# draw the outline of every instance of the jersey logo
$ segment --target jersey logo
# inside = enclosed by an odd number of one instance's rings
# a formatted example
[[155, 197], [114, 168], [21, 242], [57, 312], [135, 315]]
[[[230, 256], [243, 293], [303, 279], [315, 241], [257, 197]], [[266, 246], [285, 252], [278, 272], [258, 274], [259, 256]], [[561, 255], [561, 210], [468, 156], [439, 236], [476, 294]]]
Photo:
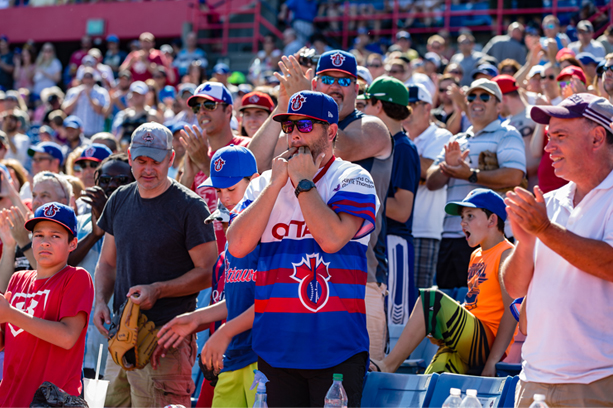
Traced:
[[259, 100], [260, 99], [258, 95], [253, 95], [249, 98], [249, 102], [253, 103], [257, 103]]
[[225, 163], [225, 162], [221, 157], [216, 160], [215, 160], [214, 164], [214, 168], [217, 172], [221, 171]]
[[300, 94], [296, 94], [290, 101], [291, 107], [293, 111], [297, 111], [301, 109], [304, 102], [305, 103], [307, 98]]
[[480, 293], [479, 285], [487, 280], [486, 275], [486, 266], [483, 262], [479, 262], [470, 266], [468, 273], [468, 291], [465, 300], [465, 306], [467, 310], [471, 310], [477, 307], [478, 297]]
[[[39, 291], [35, 293], [15, 293], [12, 297], [10, 303], [17, 309], [31, 316], [34, 316], [36, 309], [42, 306], [43, 312], [46, 308], [47, 302], [50, 292], [49, 288], [48, 290]], [[25, 330], [7, 323], [13, 337], [16, 337]]]
[[49, 204], [46, 206], [45, 207], [43, 212], [46, 217], [54, 217], [56, 214], [60, 209], [58, 206], [52, 203], [53, 204]]
[[148, 143], [153, 142], [154, 138], [151, 133], [152, 132], [148, 132], [143, 136], [143, 140]]
[[341, 67], [346, 58], [344, 55], [339, 52], [336, 53], [330, 56], [331, 60], [331, 63], [336, 67]]
[[311, 254], [302, 259], [300, 263], [296, 264], [292, 263], [294, 269], [294, 273], [290, 277], [300, 283], [298, 288], [299, 298], [304, 307], [313, 312], [321, 310], [326, 304], [329, 298], [329, 288], [328, 283], [330, 276], [328, 269], [329, 263], [325, 263], [319, 254]]
[[94, 148], [96, 147], [90, 147], [85, 150], [85, 156], [83, 157], [93, 157], [94, 154], [96, 149]]

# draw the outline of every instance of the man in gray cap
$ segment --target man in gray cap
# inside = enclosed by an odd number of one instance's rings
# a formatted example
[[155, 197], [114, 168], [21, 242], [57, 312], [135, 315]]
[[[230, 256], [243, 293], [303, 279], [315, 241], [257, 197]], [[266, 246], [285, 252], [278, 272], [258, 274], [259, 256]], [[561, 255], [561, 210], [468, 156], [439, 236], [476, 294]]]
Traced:
[[[94, 324], [103, 335], [109, 336], [104, 324], [110, 324], [109, 299], [114, 295], [113, 309], [116, 314], [128, 296], [158, 328], [178, 315], [195, 310], [198, 293], [210, 285], [212, 267], [217, 257], [215, 237], [212, 227], [202, 222], [210, 215], [206, 204], [198, 195], [166, 176], [176, 154], [172, 149], [172, 132], [160, 124], [149, 122], [138, 127], [133, 133], [128, 153], [130, 163], [136, 182], [118, 188], [108, 200], [98, 224], [106, 233], [95, 275], [96, 297], [95, 301]], [[194, 384], [191, 378], [191, 370], [198, 352], [194, 335], [189, 337], [178, 347], [169, 351], [153, 368], [151, 364], [139, 370], [125, 371], [108, 357], [105, 376], [111, 380], [105, 406], [163, 406], [174, 404], [189, 406]]]
[[533, 194], [521, 188], [507, 194], [507, 215], [518, 244], [501, 267], [501, 275], [508, 293], [514, 298], [526, 296], [527, 337], [522, 349], [523, 366], [516, 392], [516, 407], [529, 407], [533, 394], [544, 394], [548, 406], [613, 406], [613, 355], [611, 344], [613, 329], [610, 320], [613, 310], [613, 216], [613, 130], [610, 123], [613, 116], [613, 105], [604, 98], [581, 92], [568, 98], [556, 106], [534, 106], [530, 115], [535, 122], [549, 126], [548, 141], [545, 150], [552, 158], [555, 175], [569, 181], [565, 186], [544, 195], [537, 185]]
[[[502, 93], [497, 83], [486, 79], [478, 79], [472, 83], [466, 94], [469, 115], [472, 125], [467, 131], [453, 136], [440, 154], [428, 170], [426, 183], [429, 190], [440, 189], [447, 185], [447, 201], [461, 201], [470, 191], [480, 187], [498, 190], [518, 186], [522, 181], [526, 172], [525, 146], [522, 137], [514, 127], [503, 125], [499, 119], [502, 97]], [[468, 244], [458, 216], [446, 215], [444, 221], [443, 232], [437, 265], [436, 282], [439, 288], [450, 288], [466, 286], [468, 267], [472, 250]], [[480, 153], [487, 151], [491, 157], [496, 157], [498, 169], [480, 170]]]
[[604, 46], [599, 42], [593, 39], [594, 33], [594, 28], [592, 24], [589, 20], [582, 20], [577, 25], [577, 34], [578, 40], [569, 44], [568, 48], [577, 54], [584, 52], [592, 54], [596, 59], [604, 58], [606, 53]]

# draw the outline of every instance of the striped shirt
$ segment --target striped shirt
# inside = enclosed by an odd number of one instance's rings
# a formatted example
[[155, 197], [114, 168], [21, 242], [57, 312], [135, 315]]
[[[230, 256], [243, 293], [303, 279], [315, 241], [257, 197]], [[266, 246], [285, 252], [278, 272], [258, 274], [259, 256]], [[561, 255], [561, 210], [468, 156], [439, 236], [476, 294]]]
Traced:
[[[472, 125], [467, 131], [453, 136], [450, 140], [459, 142], [462, 151], [469, 149], [468, 161], [470, 168], [477, 168], [479, 155], [483, 151], [496, 152], [500, 168], [507, 168], [518, 169], [526, 173], [525, 145], [522, 136], [514, 127], [503, 124], [497, 119], [475, 134]], [[450, 178], [447, 191], [447, 202], [463, 200], [469, 192], [476, 188], [485, 187], [462, 179]], [[460, 238], [464, 237], [460, 223], [460, 217], [445, 214], [442, 238]], [[445, 154], [443, 149], [435, 161], [436, 165], [444, 161]]]

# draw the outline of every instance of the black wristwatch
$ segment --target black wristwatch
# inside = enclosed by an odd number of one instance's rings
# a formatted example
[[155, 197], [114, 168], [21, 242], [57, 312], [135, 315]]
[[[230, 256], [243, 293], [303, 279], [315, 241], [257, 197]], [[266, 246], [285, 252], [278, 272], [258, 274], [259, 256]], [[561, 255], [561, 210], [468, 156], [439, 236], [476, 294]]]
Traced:
[[478, 181], [478, 177], [479, 169], [474, 169], [476, 170], [473, 170], [471, 175], [468, 177], [468, 181], [471, 183], [477, 183]]
[[298, 197], [300, 193], [308, 191], [316, 187], [315, 183], [311, 180], [306, 179], [302, 179], [298, 184], [295, 190], [295, 194], [297, 198]]

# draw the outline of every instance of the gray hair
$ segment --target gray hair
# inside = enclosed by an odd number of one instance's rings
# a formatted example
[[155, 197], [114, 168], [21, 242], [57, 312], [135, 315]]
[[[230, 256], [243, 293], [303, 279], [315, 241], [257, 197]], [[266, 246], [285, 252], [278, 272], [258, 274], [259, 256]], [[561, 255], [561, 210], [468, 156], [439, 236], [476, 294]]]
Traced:
[[73, 190], [72, 186], [68, 180], [64, 176], [60, 174], [56, 174], [48, 171], [44, 171], [39, 173], [34, 176], [33, 181], [32, 190], [38, 184], [42, 182], [51, 181], [56, 185], [56, 191], [60, 196], [65, 197], [66, 201], [65, 205], [70, 205], [71, 198], [73, 197]]

